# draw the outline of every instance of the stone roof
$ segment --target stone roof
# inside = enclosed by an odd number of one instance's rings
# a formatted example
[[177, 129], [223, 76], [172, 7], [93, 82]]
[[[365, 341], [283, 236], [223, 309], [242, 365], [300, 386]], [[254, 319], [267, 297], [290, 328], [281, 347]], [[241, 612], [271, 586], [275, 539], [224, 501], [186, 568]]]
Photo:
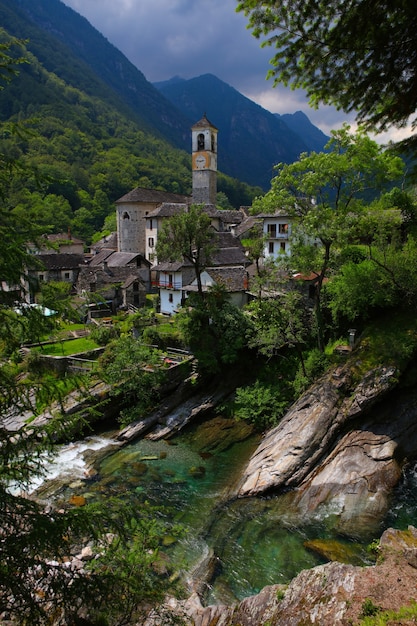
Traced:
[[164, 191], [138, 187], [135, 188], [117, 200], [116, 203], [137, 202], [160, 204], [164, 202], [177, 203], [185, 203], [189, 198], [188, 196]]
[[[244, 267], [219, 267], [215, 268], [211, 267], [204, 270], [216, 284], [225, 288], [228, 293], [246, 291], [248, 284], [248, 276]], [[182, 291], [195, 292], [199, 289], [194, 279], [193, 283], [182, 287]], [[208, 284], [203, 286], [203, 291], [207, 291], [209, 288]]]
[[227, 292], [236, 292], [246, 290], [248, 285], [248, 276], [245, 267], [237, 267], [206, 268], [206, 272], [212, 277], [216, 284], [225, 287]]
[[132, 286], [135, 282], [137, 283], [139, 282], [143, 288], [143, 283], [141, 277], [137, 275], [129, 275], [124, 282], [121, 287], [124, 289], [127, 289]]
[[89, 266], [96, 266], [100, 265], [106, 261], [115, 251], [113, 249], [103, 248], [97, 254], [92, 257], [89, 263]]
[[206, 115], [206, 113], [204, 113], [202, 118], [192, 126], [192, 130], [202, 128], [207, 128], [208, 126], [215, 130], [218, 130], [216, 126], [209, 121]]
[[243, 246], [239, 239], [232, 233], [228, 231], [215, 232], [215, 242], [219, 248], [235, 247], [243, 250]]
[[152, 270], [156, 271], [167, 272], [171, 272], [169, 271], [175, 272], [179, 271], [184, 267], [191, 267], [191, 263], [188, 261], [175, 261], [173, 262], [164, 262], [159, 264], [152, 267]]
[[218, 209], [217, 212], [219, 218], [222, 222], [232, 224], [240, 224], [244, 218], [243, 213], [239, 210], [234, 209], [230, 210], [226, 210]]
[[164, 202], [158, 207], [152, 211], [148, 213], [147, 218], [166, 217], [171, 217], [180, 213], [181, 212], [186, 210], [188, 205], [185, 203], [172, 203]]
[[256, 215], [256, 217], [264, 219], [269, 218], [290, 217], [289, 214], [289, 210], [279, 209], [272, 213], [261, 213]]
[[108, 267], [125, 267], [140, 258], [141, 262], [150, 266], [150, 262], [145, 259], [142, 254], [129, 252], [115, 252], [114, 250], [104, 249], [90, 259], [89, 267], [96, 267], [106, 263]]
[[258, 216], [250, 216], [246, 218], [236, 227], [235, 232], [236, 237], [242, 238], [246, 234], [253, 228], [258, 225], [261, 231], [261, 221]]
[[55, 242], [71, 244], [72, 243], [77, 244], [81, 244], [85, 245], [83, 240], [73, 237], [70, 233], [59, 233], [57, 234], [52, 234], [44, 235], [45, 239], [52, 243], [57, 243]]
[[138, 253], [122, 252], [114, 252], [109, 258], [107, 262], [108, 267], [124, 267], [130, 264], [140, 258], [141, 262], [145, 263], [150, 266], [150, 262], [145, 259], [142, 255]]
[[110, 249], [117, 250], [117, 232], [113, 232], [108, 235], [102, 238], [95, 243], [90, 246], [90, 250], [95, 251], [100, 250], [104, 248]]
[[243, 249], [239, 247], [233, 246], [235, 247], [229, 247], [221, 248], [214, 252], [211, 258], [210, 267], [219, 266], [231, 266], [238, 265], [245, 266], [251, 264]]
[[43, 268], [46, 270], [56, 270], [75, 269], [84, 264], [84, 256], [79, 254], [63, 253], [52, 253], [50, 254], [39, 254], [35, 256], [36, 260], [40, 262], [43, 267], [33, 267], [32, 269], [36, 269], [38, 271], [42, 271]]

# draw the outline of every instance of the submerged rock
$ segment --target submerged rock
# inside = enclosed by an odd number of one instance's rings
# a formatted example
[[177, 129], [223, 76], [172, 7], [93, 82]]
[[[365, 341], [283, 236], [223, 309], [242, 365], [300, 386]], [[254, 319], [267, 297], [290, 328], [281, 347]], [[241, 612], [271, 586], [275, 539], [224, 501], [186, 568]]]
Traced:
[[363, 550], [361, 546], [349, 543], [350, 544], [343, 543], [334, 539], [313, 539], [304, 542], [304, 546], [308, 549], [319, 555], [326, 561], [336, 561], [341, 563], [354, 564], [363, 564]]

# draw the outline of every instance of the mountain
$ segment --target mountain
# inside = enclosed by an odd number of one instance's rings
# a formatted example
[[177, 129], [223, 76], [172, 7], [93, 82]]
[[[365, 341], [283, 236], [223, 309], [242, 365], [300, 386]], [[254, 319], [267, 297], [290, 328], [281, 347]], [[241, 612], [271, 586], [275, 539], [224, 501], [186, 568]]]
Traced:
[[284, 115], [275, 114], [275, 116], [285, 122], [287, 126], [303, 139], [308, 148], [308, 151], [314, 151], [318, 152], [322, 151], [325, 145], [330, 138], [322, 132], [319, 128], [312, 124], [308, 117], [302, 111], [298, 111], [293, 114], [282, 114]]
[[[0, 23], [7, 32], [16, 37], [27, 40], [27, 48], [43, 69], [63, 80], [65, 84], [114, 108], [117, 112], [135, 123], [139, 129], [190, 154], [190, 127], [206, 112], [209, 118], [219, 129], [219, 171], [239, 181], [267, 189], [274, 173], [273, 166], [280, 161], [289, 163], [297, 159], [301, 151], [311, 150], [314, 137], [314, 150], [320, 142], [320, 133], [303, 114], [276, 116], [262, 108], [210, 73], [187, 81], [178, 77], [153, 86], [137, 68], [84, 18], [59, 0], [0, 0]], [[20, 72], [28, 77], [31, 73], [30, 89], [20, 90], [20, 98], [3, 98], [0, 108], [0, 118], [5, 119], [13, 114], [33, 114], [39, 105], [47, 106], [51, 79], [37, 80], [38, 76], [34, 71], [21, 67]], [[55, 109], [59, 109], [60, 104], [53, 102]], [[323, 134], [323, 144], [327, 141]]]
[[174, 145], [182, 149], [189, 149], [189, 122], [145, 77], [132, 63], [84, 18], [59, 0], [16, 0], [12, 3], [8, 0], [0, 0], [0, 24], [11, 35], [28, 40], [27, 47], [48, 71], [52, 72], [67, 83], [88, 94], [110, 101], [138, 123], [141, 128], [169, 141]]
[[273, 166], [279, 162], [289, 163], [297, 160], [302, 151], [321, 150], [329, 138], [310, 122], [307, 116], [300, 112], [281, 116], [275, 115], [264, 109], [218, 78], [210, 74], [207, 74], [188, 80], [175, 77], [167, 81], [154, 84], [187, 118], [196, 120], [203, 110], [210, 120], [219, 130], [219, 169], [234, 177], [265, 189], [269, 189], [271, 179], [274, 174]]

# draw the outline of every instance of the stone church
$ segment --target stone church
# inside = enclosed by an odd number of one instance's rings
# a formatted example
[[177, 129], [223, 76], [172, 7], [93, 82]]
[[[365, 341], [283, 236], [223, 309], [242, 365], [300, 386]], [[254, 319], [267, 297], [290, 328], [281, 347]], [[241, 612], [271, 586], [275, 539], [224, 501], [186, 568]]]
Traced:
[[[223, 284], [230, 293], [239, 294], [237, 300], [239, 304], [244, 303], [244, 295], [248, 280], [246, 268], [248, 264], [242, 245], [231, 233], [246, 217], [242, 210], [218, 210], [216, 206], [217, 184], [217, 140], [218, 130], [205, 115], [191, 127], [192, 155], [192, 195], [188, 196], [156, 190], [137, 187], [116, 201], [117, 231], [117, 249], [100, 249], [99, 258], [93, 257], [88, 267], [82, 269], [80, 276], [80, 288], [86, 291], [105, 291], [108, 298], [113, 285], [113, 307], [142, 306], [146, 295], [150, 291], [159, 292], [161, 312], [172, 315], [184, 301], [188, 291], [192, 291], [192, 273], [185, 263], [166, 264], [159, 265], [156, 256], [156, 247], [158, 231], [164, 220], [187, 208], [192, 203], [203, 204], [212, 221], [212, 226], [218, 239], [219, 250], [211, 277], [209, 268], [204, 272], [205, 285]], [[134, 285], [136, 290], [134, 294], [128, 291]]]

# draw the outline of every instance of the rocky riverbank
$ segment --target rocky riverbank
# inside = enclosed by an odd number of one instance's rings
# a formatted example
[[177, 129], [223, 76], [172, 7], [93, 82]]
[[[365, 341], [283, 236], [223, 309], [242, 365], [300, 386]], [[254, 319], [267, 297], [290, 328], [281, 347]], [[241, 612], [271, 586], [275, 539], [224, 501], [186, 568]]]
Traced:
[[338, 532], [351, 536], [379, 533], [381, 521], [388, 510], [392, 493], [401, 478], [404, 465], [417, 455], [417, 392], [413, 385], [398, 392], [401, 371], [394, 365], [373, 367], [358, 377], [357, 362], [361, 357], [359, 351], [344, 364], [330, 370], [298, 399], [277, 427], [267, 433], [248, 463], [236, 491], [238, 497], [287, 492], [285, 496], [289, 513], [297, 518], [330, 512], [338, 517]]
[[[282, 626], [351, 626], [367, 615], [380, 614], [385, 611], [398, 612], [401, 607], [410, 607], [417, 599], [417, 530], [412, 526], [406, 531], [386, 530], [380, 540], [377, 565], [361, 567], [334, 562], [330, 562], [302, 572], [287, 586], [273, 585], [265, 588], [258, 594], [248, 598], [233, 606], [220, 605], [203, 607], [196, 592], [186, 601], [178, 601], [172, 598], [168, 599], [163, 607], [149, 614], [143, 626], [156, 626], [163, 623], [173, 623], [177, 620], [185, 626]], [[417, 606], [408, 618], [392, 617], [388, 624], [405, 626], [417, 623]], [[172, 622], [160, 621], [163, 615]]]

